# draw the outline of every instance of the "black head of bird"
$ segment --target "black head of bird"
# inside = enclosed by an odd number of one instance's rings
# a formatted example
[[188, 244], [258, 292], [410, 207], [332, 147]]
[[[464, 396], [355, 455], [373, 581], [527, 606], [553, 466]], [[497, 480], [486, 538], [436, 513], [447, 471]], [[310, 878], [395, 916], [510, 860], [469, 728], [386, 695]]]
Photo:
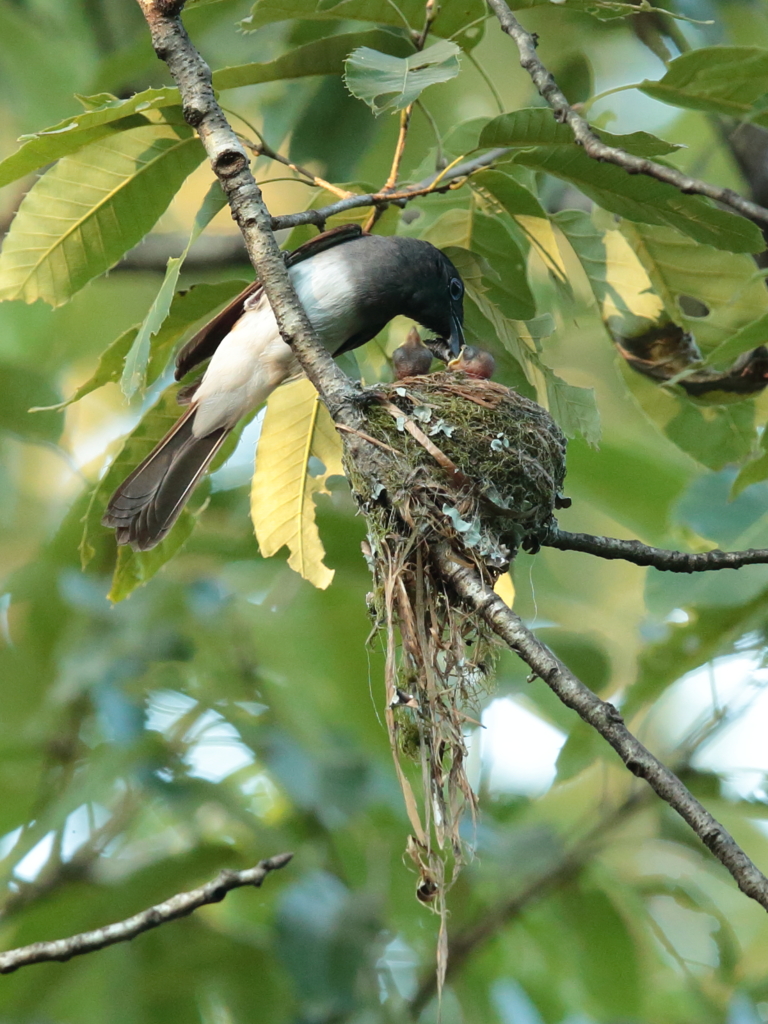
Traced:
[[493, 374], [495, 367], [495, 359], [490, 353], [474, 346], [465, 346], [458, 357], [447, 364], [449, 369], [462, 371], [473, 377], [481, 379], [489, 379]]
[[[183, 390], [188, 409], [148, 456], [115, 491], [103, 518], [104, 524], [116, 529], [118, 543], [128, 543], [137, 550], [148, 550], [161, 541], [176, 520], [193, 489], [238, 420], [261, 404], [277, 386], [300, 370], [291, 348], [284, 343], [260, 283], [249, 286], [185, 345], [177, 356], [176, 380], [207, 359], [211, 361], [197, 385]], [[318, 236], [286, 257], [292, 283], [314, 329], [324, 346], [335, 355], [356, 348], [374, 337], [393, 317], [404, 314], [440, 336], [457, 356], [463, 344], [463, 283], [452, 262], [439, 250], [424, 240], [364, 234], [359, 227], [352, 224]]]
[[432, 353], [422, 342], [418, 330], [414, 327], [409, 332], [404, 343], [395, 350], [392, 355], [392, 360], [396, 379], [401, 380], [408, 377], [428, 374], [433, 358]]

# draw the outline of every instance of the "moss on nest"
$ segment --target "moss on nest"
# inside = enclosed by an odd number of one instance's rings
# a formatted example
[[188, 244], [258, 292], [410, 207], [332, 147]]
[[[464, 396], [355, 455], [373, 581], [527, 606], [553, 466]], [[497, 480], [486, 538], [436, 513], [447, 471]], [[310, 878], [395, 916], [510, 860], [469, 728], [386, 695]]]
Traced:
[[[353, 487], [371, 506], [395, 507], [411, 528], [426, 531], [431, 523], [436, 532], [458, 540], [492, 570], [504, 570], [522, 542], [532, 547], [551, 524], [565, 476], [565, 437], [544, 408], [499, 384], [445, 371], [375, 388], [386, 404], [374, 402], [369, 409], [367, 429], [371, 435], [397, 452], [390, 478], [378, 481], [378, 493], [371, 493], [370, 482], [353, 478]], [[437, 457], [408, 431], [407, 418], [439, 451]], [[391, 406], [404, 414], [396, 419]]]

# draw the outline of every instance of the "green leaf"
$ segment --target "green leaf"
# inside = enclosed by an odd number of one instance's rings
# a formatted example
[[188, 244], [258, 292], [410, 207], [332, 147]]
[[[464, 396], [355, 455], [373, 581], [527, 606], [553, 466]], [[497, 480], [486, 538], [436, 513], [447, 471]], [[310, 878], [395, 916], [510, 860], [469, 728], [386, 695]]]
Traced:
[[749, 630], [752, 624], [763, 623], [767, 598], [765, 591], [751, 600], [736, 606], [698, 607], [695, 613], [686, 624], [670, 624], [664, 639], [645, 648], [640, 655], [637, 679], [627, 693], [622, 711], [628, 721], [645, 705], [654, 701], [672, 684], [684, 675], [717, 656], [728, 652], [732, 643]]
[[663, 102], [680, 107], [723, 114], [735, 117], [749, 116], [754, 111], [754, 104], [768, 93], [768, 49], [754, 46], [713, 46], [699, 48], [683, 54], [670, 62], [666, 74], [658, 81], [645, 80], [639, 87], [645, 94]]
[[580, 979], [595, 1004], [601, 1007], [609, 1018], [616, 1020], [636, 1018], [640, 1010], [640, 976], [637, 951], [632, 934], [611, 900], [603, 890], [585, 883], [565, 890], [562, 897], [564, 916], [578, 937], [578, 954], [582, 970]]
[[[745, 255], [724, 253], [718, 249], [696, 243], [674, 231], [663, 228], [624, 223], [620, 228], [645, 268], [655, 291], [662, 300], [669, 316], [693, 335], [699, 348], [706, 354], [731, 339], [735, 332], [757, 320], [768, 311], [768, 291], [752, 260]], [[705, 316], [693, 316], [686, 312], [681, 296], [695, 298], [709, 310]]]
[[118, 603], [131, 595], [134, 590], [148, 582], [176, 555], [189, 538], [196, 524], [196, 516], [187, 510], [183, 510], [171, 533], [153, 549], [149, 551], [136, 552], [126, 545], [120, 546], [110, 589], [107, 598], [113, 603]]
[[212, 284], [202, 283], [192, 286], [189, 290], [180, 292], [174, 296], [167, 318], [158, 332], [152, 340], [150, 355], [147, 371], [147, 384], [152, 384], [163, 372], [173, 351], [190, 329], [200, 321], [209, 319], [222, 306], [245, 288], [248, 282], [237, 279]]
[[[150, 452], [179, 418], [180, 410], [176, 400], [177, 386], [165, 391], [157, 403], [149, 410], [131, 433], [125, 438], [121, 448], [93, 492], [83, 521], [84, 526], [80, 547], [82, 569], [86, 568], [95, 552], [99, 537], [108, 532], [101, 524], [101, 519], [111, 494], [122, 481]], [[118, 601], [129, 595], [137, 586], [148, 581], [176, 552], [188, 537], [195, 523], [195, 516], [185, 509], [168, 535], [157, 547], [147, 552], [134, 552], [126, 546], [120, 549], [109, 600]]]
[[177, 285], [182, 266], [190, 249], [205, 228], [228, 202], [217, 179], [211, 185], [195, 218], [193, 227], [188, 243], [179, 258], [169, 258], [164, 279], [156, 297], [139, 330], [126, 357], [121, 382], [122, 391], [130, 399], [137, 390], [144, 390], [152, 336], [157, 334], [168, 315]]
[[[493, 265], [480, 253], [451, 245], [444, 250], [461, 274], [466, 290], [466, 302], [470, 316], [473, 304], [491, 326], [502, 345], [519, 363], [528, 381], [537, 389], [537, 400], [547, 407], [568, 437], [581, 433], [590, 444], [596, 444], [600, 436], [599, 418], [593, 389], [569, 385], [554, 373], [539, 357], [539, 339], [550, 333], [554, 327], [550, 316], [527, 321], [510, 315], [512, 310], [521, 308], [519, 291], [522, 276], [517, 277], [500, 258], [505, 254], [494, 249], [499, 240], [498, 229], [509, 235], [501, 223], [476, 213], [473, 219], [472, 240], [478, 239], [481, 247], [494, 261]], [[475, 220], [480, 225], [476, 235], [474, 227]], [[500, 271], [498, 278], [494, 272], [497, 265]], [[480, 333], [481, 342], [488, 332]]]
[[62, 157], [75, 152], [90, 144], [117, 133], [149, 124], [147, 119], [139, 115], [131, 115], [103, 124], [97, 124], [91, 127], [80, 128], [76, 119], [69, 119], [60, 130], [61, 134], [56, 134], [57, 128], [47, 130], [29, 138], [18, 151], [0, 163], [0, 188]]
[[[213, 285], [205, 284], [194, 285], [187, 291], [177, 293], [173, 298], [169, 312], [161, 328], [151, 341], [149, 361], [147, 371], [147, 384], [153, 383], [163, 371], [173, 350], [192, 326], [205, 317], [211, 316], [216, 310], [246, 286], [246, 281], [234, 280]], [[136, 338], [140, 325], [136, 324], [115, 339], [101, 355], [93, 375], [85, 382], [66, 400], [44, 409], [60, 409], [72, 404], [106, 384], [120, 382], [126, 357]]]
[[362, 47], [370, 47], [385, 54], [393, 54], [404, 57], [413, 52], [413, 47], [401, 36], [382, 30], [334, 35], [316, 40], [294, 49], [269, 62], [247, 64], [219, 69], [213, 73], [213, 85], [216, 90], [225, 90], [261, 83], [319, 75], [343, 74], [345, 59], [355, 50]]
[[25, 197], [6, 237], [0, 261], [0, 299], [17, 299], [32, 303], [40, 297], [55, 307], [64, 303], [87, 282], [110, 267], [148, 232], [168, 205], [183, 181], [204, 158], [203, 146], [187, 126], [155, 125], [128, 131], [93, 144], [73, 156], [65, 157], [41, 178]]
[[[26, 368], [22, 369], [17, 367], [0, 363], [0, 392], [3, 397], [0, 407], [0, 430], [7, 431], [28, 440], [54, 442], [59, 439], [63, 426], [63, 418], [56, 407], [47, 404], [58, 397], [46, 375]], [[41, 410], [33, 412], [32, 408]]]
[[546, 366], [543, 370], [545, 377], [548, 409], [567, 437], [581, 435], [589, 443], [595, 446], [599, 443], [601, 435], [600, 419], [594, 389], [571, 385], [564, 381]]
[[728, 368], [737, 357], [760, 346], [765, 345], [768, 341], [768, 311], [755, 320], [738, 330], [729, 338], [720, 344], [707, 358], [707, 364], [722, 368]]
[[365, 47], [357, 48], [345, 62], [345, 81], [348, 89], [353, 95], [367, 103], [376, 115], [388, 109], [401, 110], [413, 103], [427, 87], [450, 80], [458, 75], [460, 69], [458, 58], [461, 49], [454, 43], [443, 40], [422, 51], [405, 58], [396, 57]]
[[[574, 185], [601, 207], [632, 221], [674, 227], [698, 241], [735, 252], [758, 252], [765, 246], [757, 226], [742, 218], [718, 209], [700, 197], [685, 195], [672, 186], [645, 175], [630, 175], [617, 165], [592, 160], [575, 142], [568, 126], [557, 124], [547, 110], [534, 108], [500, 116], [489, 123], [480, 135], [480, 145], [484, 147], [508, 146], [523, 149], [515, 158], [516, 163], [553, 175]], [[658, 146], [668, 145], [642, 132], [629, 136], [613, 136], [605, 132], [599, 132], [605, 142], [640, 156], [656, 156], [670, 149], [659, 151]]]
[[[556, 121], [551, 110], [545, 107], [525, 108], [499, 116], [489, 121], [480, 133], [479, 148], [494, 148], [505, 146], [516, 148], [557, 148], [561, 146], [568, 146], [579, 149], [575, 142], [572, 130], [566, 125]], [[605, 144], [622, 149], [633, 155], [649, 158], [663, 156], [673, 152], [681, 147], [642, 131], [621, 135], [616, 135], [597, 128], [596, 133]]]
[[551, 223], [536, 195], [510, 175], [500, 170], [493, 169], [478, 173], [472, 177], [472, 185], [490, 194], [515, 221], [539, 255], [556, 281], [563, 285], [567, 285], [566, 270]]
[[[288, 19], [312, 19], [327, 20], [348, 19], [372, 22], [401, 29], [422, 31], [424, 20], [424, 0], [400, 0], [396, 3], [385, 0], [256, 0], [250, 15], [241, 22], [241, 28], [246, 31], [254, 31], [266, 24]], [[431, 34], [443, 38], [452, 37], [458, 33], [462, 33], [462, 47], [475, 46], [482, 36], [482, 24], [487, 14], [482, 0], [452, 0], [441, 5], [439, 14], [430, 27]]]
[[552, 217], [555, 223], [565, 236], [577, 257], [586, 275], [602, 318], [614, 338], [632, 338], [645, 333], [665, 319], [663, 302], [653, 290], [648, 274], [624, 235], [615, 228], [604, 231], [599, 229], [590, 215], [581, 211], [565, 210]]
[[484, 283], [488, 299], [496, 304], [505, 316], [518, 320], [528, 320], [536, 316], [536, 303], [528, 283], [524, 258], [506, 227], [501, 220], [476, 212], [472, 218], [471, 249], [485, 259], [491, 268], [484, 275]]
[[619, 166], [595, 161], [577, 147], [564, 146], [524, 151], [516, 156], [516, 161], [535, 170], [551, 174], [574, 185], [597, 204], [606, 210], [632, 221], [675, 228], [699, 242], [734, 252], [757, 252], [763, 250], [764, 242], [758, 227], [745, 219], [718, 209], [700, 197], [684, 195], [674, 187], [645, 175], [630, 175]]

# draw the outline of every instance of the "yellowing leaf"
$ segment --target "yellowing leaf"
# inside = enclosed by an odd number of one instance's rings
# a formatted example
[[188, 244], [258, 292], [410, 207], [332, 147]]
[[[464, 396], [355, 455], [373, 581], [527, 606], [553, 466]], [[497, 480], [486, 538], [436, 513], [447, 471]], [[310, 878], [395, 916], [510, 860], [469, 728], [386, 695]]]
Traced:
[[664, 308], [661, 298], [653, 291], [650, 279], [640, 260], [620, 231], [616, 230], [608, 230], [603, 237], [606, 259], [605, 278], [607, 287], [602, 302], [601, 313], [604, 321], [608, 322], [611, 317], [622, 317], [627, 310], [635, 316], [655, 322], [661, 319]]
[[[257, 451], [257, 463], [251, 491], [251, 516], [260, 550], [268, 558], [285, 545], [290, 549], [289, 566], [319, 589], [328, 588], [335, 574], [323, 562], [325, 554], [315, 520], [314, 494], [329, 494], [325, 483], [330, 475], [343, 475], [340, 442], [330, 417], [311, 383], [303, 378], [281, 387], [270, 396]], [[309, 474], [309, 460], [313, 456], [322, 462], [325, 471], [315, 476]]]
[[551, 222], [546, 218], [524, 215], [515, 215], [514, 219], [525, 234], [549, 271], [562, 283], [567, 282], [567, 273]]
[[508, 572], [500, 576], [497, 580], [494, 586], [494, 591], [504, 602], [509, 608], [513, 608], [516, 593], [514, 584], [511, 574]]

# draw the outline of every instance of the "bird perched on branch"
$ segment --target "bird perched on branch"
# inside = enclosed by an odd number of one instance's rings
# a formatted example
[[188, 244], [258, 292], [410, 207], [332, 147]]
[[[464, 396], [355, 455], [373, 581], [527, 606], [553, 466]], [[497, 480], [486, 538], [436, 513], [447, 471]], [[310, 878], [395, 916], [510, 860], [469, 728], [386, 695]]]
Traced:
[[432, 352], [422, 343], [418, 330], [414, 327], [409, 332], [404, 343], [393, 351], [392, 358], [396, 379], [401, 380], [410, 376], [424, 375], [429, 371], [433, 357]]
[[[118, 544], [129, 544], [136, 550], [148, 550], [160, 542], [171, 528], [193, 490], [231, 430], [241, 418], [261, 404], [277, 386], [301, 370], [291, 348], [282, 339], [262, 286], [257, 282], [248, 287], [179, 351], [176, 363], [176, 380], [182, 379], [189, 371], [210, 358], [210, 362], [202, 378], [180, 392], [179, 398], [190, 407], [155, 448], [114, 492], [102, 521], [116, 530]], [[365, 234], [358, 225], [349, 225], [321, 234], [285, 257], [293, 285], [317, 335], [334, 356], [353, 349], [373, 338], [395, 315], [406, 315], [445, 340], [454, 356], [463, 348], [463, 282], [450, 260], [430, 243], [416, 239]]]

